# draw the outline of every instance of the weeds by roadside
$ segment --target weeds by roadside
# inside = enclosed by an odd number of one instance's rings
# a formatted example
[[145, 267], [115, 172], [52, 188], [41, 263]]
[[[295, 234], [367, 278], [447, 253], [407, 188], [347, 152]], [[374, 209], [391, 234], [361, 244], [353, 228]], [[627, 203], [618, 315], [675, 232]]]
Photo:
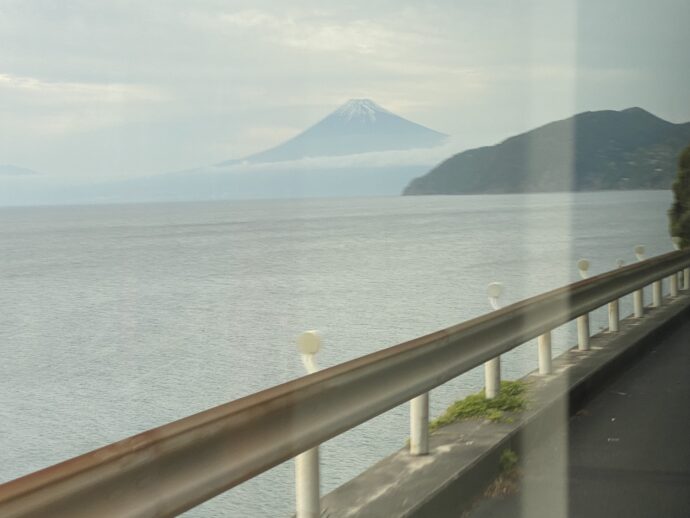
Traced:
[[430, 430], [434, 431], [441, 427], [463, 419], [474, 418], [485, 418], [495, 422], [506, 419], [505, 413], [523, 410], [526, 406], [526, 400], [525, 393], [527, 384], [523, 381], [502, 381], [498, 397], [491, 399], [486, 399], [484, 391], [469, 396], [452, 404], [446, 412], [430, 423]]

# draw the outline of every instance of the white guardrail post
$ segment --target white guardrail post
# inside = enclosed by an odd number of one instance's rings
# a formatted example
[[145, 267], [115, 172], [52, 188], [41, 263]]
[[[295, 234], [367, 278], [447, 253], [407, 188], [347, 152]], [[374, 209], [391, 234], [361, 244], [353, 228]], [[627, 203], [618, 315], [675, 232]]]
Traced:
[[[320, 506], [320, 483], [319, 460], [319, 448], [318, 446], [299, 454], [295, 459], [296, 518], [317, 518], [321, 517]], [[321, 347], [321, 336], [318, 331], [313, 330], [302, 333], [298, 338], [297, 343], [306, 370], [310, 374], [319, 370], [315, 357]]]
[[[619, 307], [619, 299], [615, 299], [608, 303], [608, 310], [609, 332], [613, 333], [619, 331], [620, 312]], [[616, 261], [616, 267], [620, 268], [624, 266], [624, 262], [621, 258]]]
[[[670, 297], [674, 298], [678, 296], [679, 288], [679, 275], [683, 272], [675, 272], [669, 279], [669, 285]], [[680, 250], [680, 245], [681, 239], [675, 235], [672, 239], [673, 245], [675, 250]]]
[[662, 304], [662, 279], [652, 282], [652, 308], [659, 308]]
[[671, 298], [674, 298], [678, 296], [678, 273], [673, 274], [669, 279], [669, 294]]
[[552, 361], [551, 332], [547, 332], [537, 337], [538, 349], [538, 354], [539, 374], [546, 375], [553, 373]]
[[410, 401], [410, 454], [416, 456], [427, 455], [429, 452], [429, 394], [428, 392], [416, 397]]
[[[589, 314], [585, 313], [577, 318], [578, 350], [583, 351], [589, 350], [590, 327], [589, 320]], [[590, 262], [586, 259], [580, 259], [577, 263], [577, 268], [582, 279], [588, 278], [588, 273]]]
[[[633, 298], [634, 312], [633, 314], [634, 318], [642, 318], [644, 314], [644, 300], [643, 287], [633, 293]], [[638, 261], [644, 261], [645, 247], [642, 245], [638, 245], [634, 247], [634, 252]]]
[[548, 331], [537, 337], [538, 359], [538, 369], [540, 375], [547, 375], [552, 374], [553, 370], [552, 363], [552, 335], [551, 331]]
[[[484, 364], [485, 384], [485, 398], [490, 399], [497, 397], [500, 391], [501, 375], [500, 355], [489, 360]], [[491, 306], [495, 311], [501, 308], [498, 300], [503, 291], [503, 285], [498, 282], [493, 282], [488, 285], [488, 298]]]

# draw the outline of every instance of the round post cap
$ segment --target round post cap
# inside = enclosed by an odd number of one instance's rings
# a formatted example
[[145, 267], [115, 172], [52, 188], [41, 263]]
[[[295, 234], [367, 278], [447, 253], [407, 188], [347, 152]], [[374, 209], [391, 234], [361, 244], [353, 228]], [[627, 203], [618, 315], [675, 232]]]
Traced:
[[298, 350], [303, 354], [312, 355], [318, 353], [322, 344], [322, 340], [320, 332], [316, 330], [308, 330], [299, 335], [297, 339]]
[[590, 266], [590, 262], [588, 259], [582, 258], [577, 261], [577, 268], [582, 271], [586, 272], [588, 271]]
[[499, 298], [501, 295], [503, 291], [503, 287], [502, 283], [498, 282], [493, 282], [488, 285], [488, 286], [487, 290], [489, 299], [490, 298]]

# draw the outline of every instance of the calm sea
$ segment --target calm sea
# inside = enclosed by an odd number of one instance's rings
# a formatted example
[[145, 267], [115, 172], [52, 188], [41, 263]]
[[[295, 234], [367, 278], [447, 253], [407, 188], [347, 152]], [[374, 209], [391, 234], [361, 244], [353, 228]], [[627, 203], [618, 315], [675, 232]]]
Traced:
[[[325, 341], [318, 362], [327, 367], [490, 311], [485, 292], [488, 282], [499, 281], [505, 285], [504, 304], [578, 279], [575, 263], [580, 257], [590, 258], [592, 274], [612, 269], [617, 258], [634, 261], [633, 246], [644, 243], [650, 256], [672, 250], [665, 216], [672, 196], [666, 191], [235, 202], [0, 209], [0, 350], [0, 480], [5, 481], [106, 444], [304, 374], [295, 345], [295, 336], [307, 329], [320, 329]], [[407, 436], [407, 409], [403, 406], [325, 444], [322, 450], [323, 491], [328, 492], [403, 444]], [[289, 517], [294, 508], [292, 464], [287, 463], [190, 512], [188, 516]], [[474, 371], [432, 392], [432, 413], [439, 414], [451, 401], [481, 387], [480, 372]], [[505, 377], [517, 377], [537, 367], [534, 346], [527, 344], [504, 359]], [[559, 352], [572, 344], [572, 329], [566, 326], [557, 333], [554, 346]], [[606, 325], [604, 312], [593, 315], [593, 328]]]

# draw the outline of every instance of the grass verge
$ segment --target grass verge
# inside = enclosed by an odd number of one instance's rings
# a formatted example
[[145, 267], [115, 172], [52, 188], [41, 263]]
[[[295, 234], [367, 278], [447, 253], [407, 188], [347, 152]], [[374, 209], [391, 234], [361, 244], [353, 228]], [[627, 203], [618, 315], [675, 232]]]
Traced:
[[463, 419], [474, 418], [485, 418], [495, 422], [506, 418], [505, 413], [520, 411], [526, 407], [526, 399], [525, 395], [526, 385], [524, 381], [502, 381], [499, 395], [494, 399], [486, 399], [484, 391], [470, 395], [465, 398], [454, 403], [438, 418], [430, 422], [430, 430], [434, 431], [441, 427]]

